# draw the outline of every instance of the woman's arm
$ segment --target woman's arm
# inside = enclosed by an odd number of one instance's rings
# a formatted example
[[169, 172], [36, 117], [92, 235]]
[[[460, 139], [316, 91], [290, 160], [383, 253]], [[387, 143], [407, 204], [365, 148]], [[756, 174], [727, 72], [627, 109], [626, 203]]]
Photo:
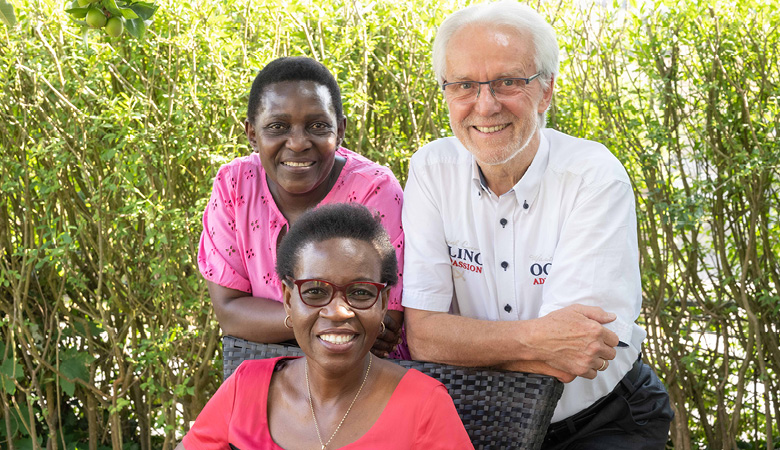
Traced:
[[254, 297], [245, 292], [221, 286], [211, 281], [207, 281], [208, 289], [217, 318], [224, 334], [255, 342], [268, 343], [278, 343], [294, 339], [294, 331], [283, 324], [286, 316], [282, 303], [271, 299]]

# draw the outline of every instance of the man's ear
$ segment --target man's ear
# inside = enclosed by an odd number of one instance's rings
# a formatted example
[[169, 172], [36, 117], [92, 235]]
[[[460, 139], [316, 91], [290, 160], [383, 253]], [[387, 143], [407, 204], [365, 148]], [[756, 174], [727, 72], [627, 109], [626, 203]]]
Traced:
[[542, 100], [540, 101], [538, 113], [544, 113], [549, 107], [551, 103], [554, 91], [555, 81], [555, 75], [554, 74], [550, 76], [549, 84], [545, 87], [547, 88], [543, 93]]
[[248, 139], [250, 144], [254, 151], [257, 151], [257, 142], [255, 129], [248, 119], [245, 122], [245, 133]]

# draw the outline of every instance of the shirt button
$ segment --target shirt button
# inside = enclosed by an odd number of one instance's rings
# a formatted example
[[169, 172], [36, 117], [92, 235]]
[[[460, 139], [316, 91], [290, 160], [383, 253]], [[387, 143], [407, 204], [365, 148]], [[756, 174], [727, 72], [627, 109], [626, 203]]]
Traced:
[[529, 204], [525, 201], [524, 200], [523, 207], [524, 209], [528, 209], [529, 208]]
[[508, 222], [507, 221], [505, 218], [503, 218], [500, 220], [500, 224], [503, 226], [501, 227], [505, 227]]
[[509, 265], [508, 262], [504, 261], [501, 263], [501, 267], [506, 271], [506, 269], [507, 269]]
[[512, 309], [510, 305], [508, 303], [506, 306], [505, 304], [504, 310], [508, 313], [510, 313]]

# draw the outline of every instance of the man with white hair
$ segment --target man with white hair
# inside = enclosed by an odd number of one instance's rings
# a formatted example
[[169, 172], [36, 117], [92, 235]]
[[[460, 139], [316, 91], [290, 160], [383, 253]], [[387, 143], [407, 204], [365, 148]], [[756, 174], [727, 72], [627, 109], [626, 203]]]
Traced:
[[441, 25], [432, 48], [434, 69], [447, 103], [454, 137], [440, 139], [423, 147], [411, 159], [402, 220], [406, 238], [403, 304], [412, 358], [466, 366], [490, 366], [554, 376], [567, 383], [547, 434], [544, 449], [598, 448], [663, 449], [673, 414], [663, 384], [639, 356], [646, 332], [635, 323], [642, 306], [634, 195], [623, 165], [602, 145], [544, 128], [558, 69], [558, 47], [554, 30], [538, 13], [514, 1], [474, 5], [451, 14]]

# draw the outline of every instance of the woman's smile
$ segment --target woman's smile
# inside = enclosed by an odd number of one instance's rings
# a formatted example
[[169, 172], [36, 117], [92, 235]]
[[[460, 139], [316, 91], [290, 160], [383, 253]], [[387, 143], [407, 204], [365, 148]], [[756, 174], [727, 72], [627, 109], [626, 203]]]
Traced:
[[358, 336], [355, 334], [350, 335], [338, 334], [323, 334], [318, 336], [322, 340], [329, 343], [337, 345], [343, 345], [348, 343], [354, 340]]
[[282, 163], [282, 164], [289, 167], [310, 167], [314, 165], [316, 163], [313, 161], [286, 161]]

